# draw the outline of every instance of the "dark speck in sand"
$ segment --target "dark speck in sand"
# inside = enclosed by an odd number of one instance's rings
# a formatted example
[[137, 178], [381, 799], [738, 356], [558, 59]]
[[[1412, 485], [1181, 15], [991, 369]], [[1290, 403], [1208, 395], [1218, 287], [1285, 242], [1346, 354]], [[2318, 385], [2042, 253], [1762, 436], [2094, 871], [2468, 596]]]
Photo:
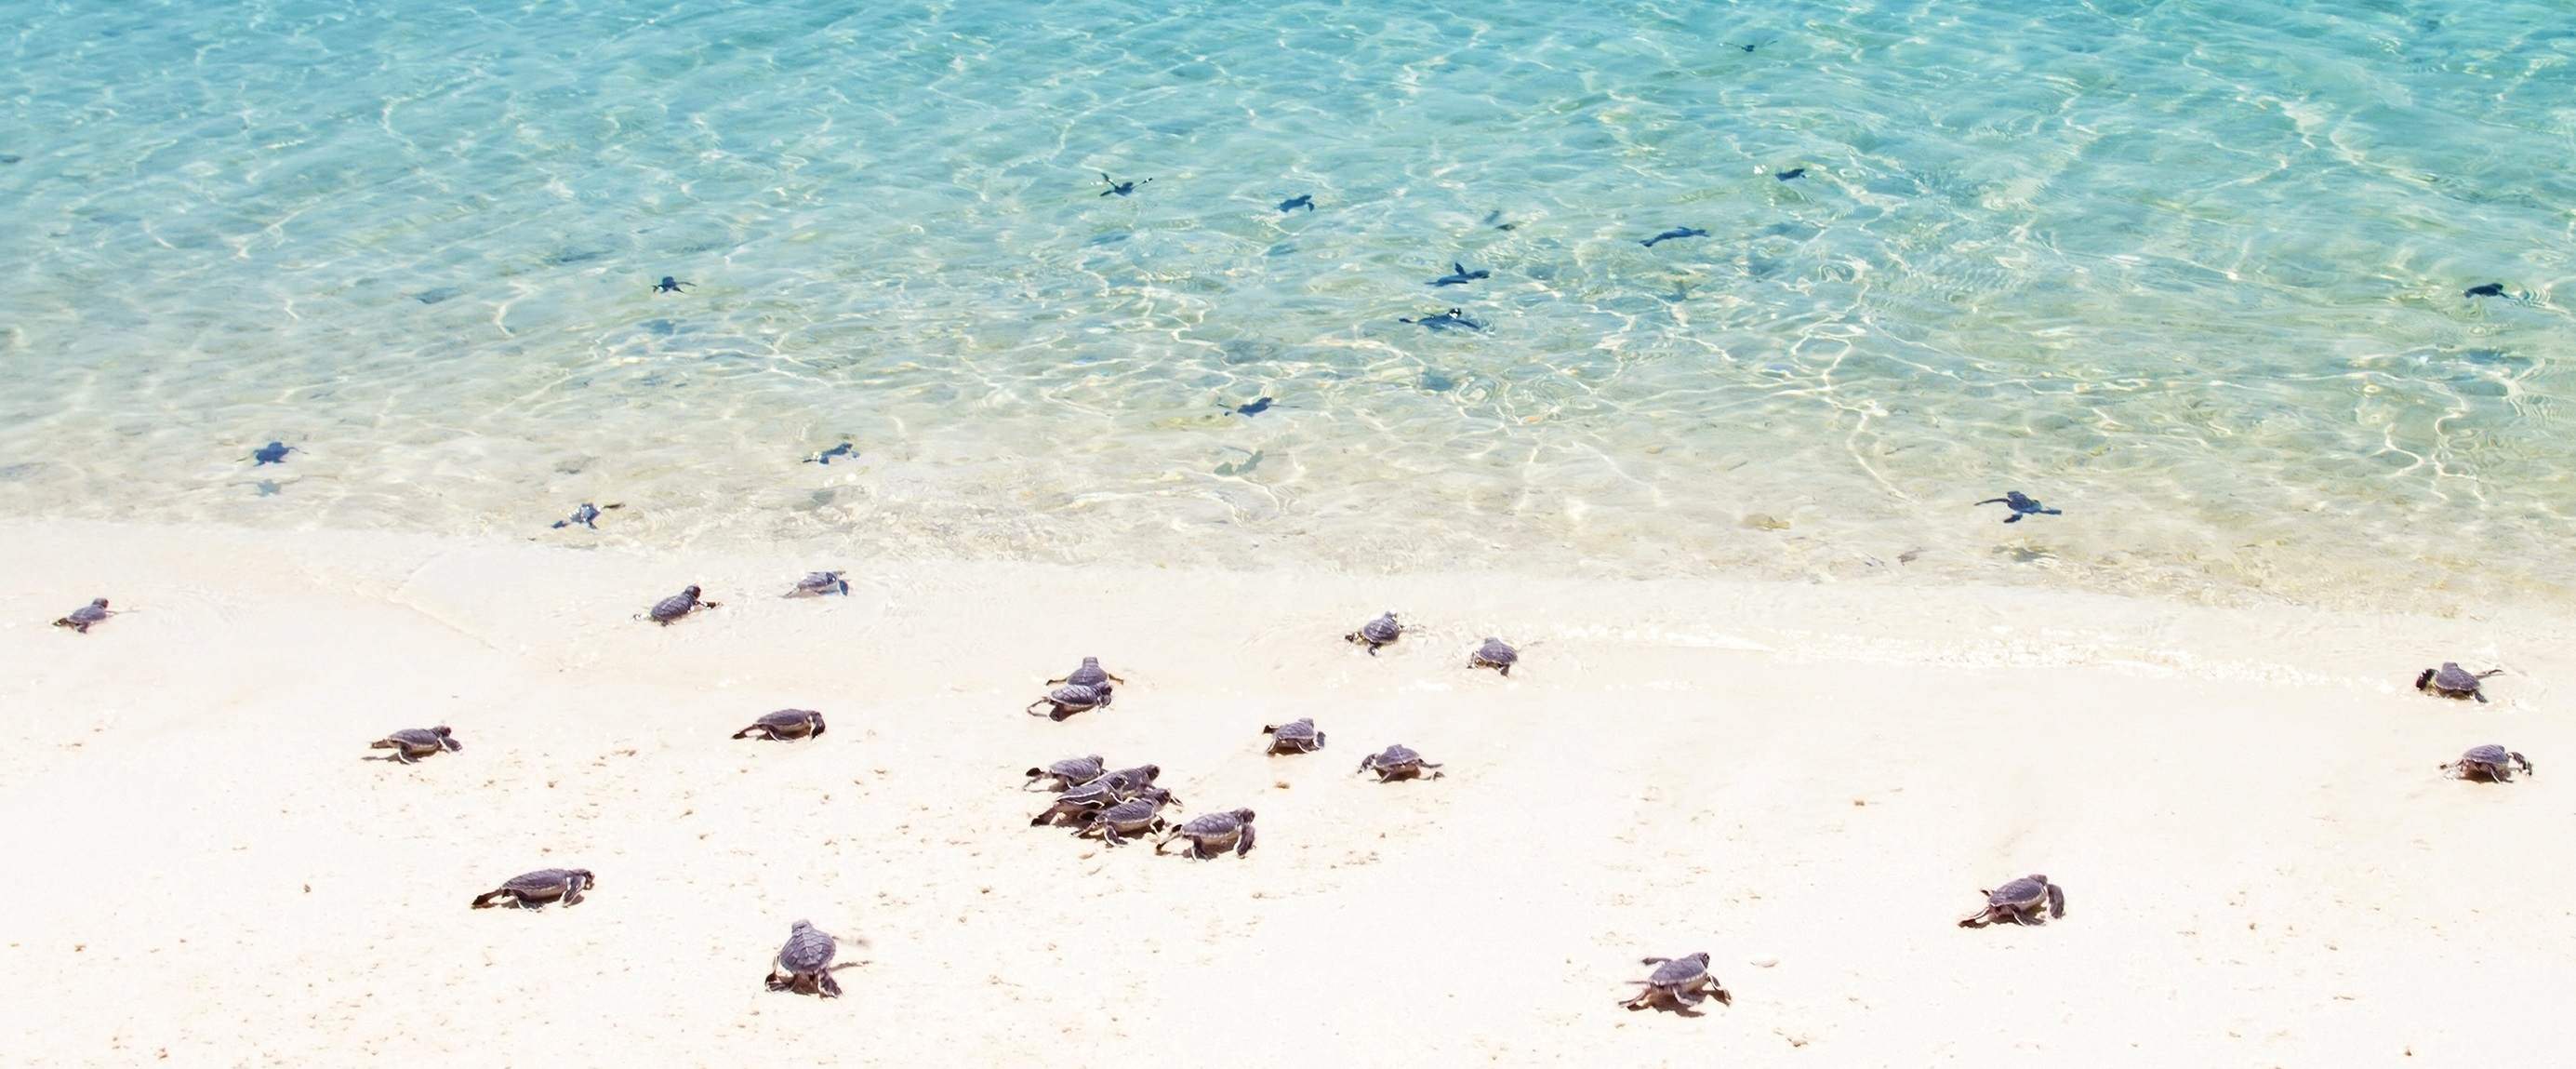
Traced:
[[1776, 173], [1775, 178], [1780, 181], [1785, 182], [1802, 178], [1807, 174], [1807, 167], [1802, 166]]
[[413, 299], [426, 305], [432, 305], [452, 299], [462, 294], [462, 288], [450, 286], [437, 288], [414, 294]]

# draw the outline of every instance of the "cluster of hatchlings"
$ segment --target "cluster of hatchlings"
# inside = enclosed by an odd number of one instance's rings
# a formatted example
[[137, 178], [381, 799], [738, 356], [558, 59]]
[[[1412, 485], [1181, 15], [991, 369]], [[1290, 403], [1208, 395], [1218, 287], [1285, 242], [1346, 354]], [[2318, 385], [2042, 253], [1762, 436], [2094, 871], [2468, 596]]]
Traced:
[[[1206, 861], [1229, 851], [1244, 857], [1255, 847], [1254, 811], [1247, 808], [1210, 812], [1175, 824], [1164, 812], [1181, 801], [1156, 783], [1162, 770], [1152, 763], [1112, 770], [1100, 755], [1085, 755], [1029, 769], [1023, 789], [1042, 788], [1058, 796], [1030, 821], [1032, 827], [1071, 826], [1076, 836], [1097, 838], [1112, 847], [1158, 835], [1156, 854], [1174, 841], [1188, 840], [1187, 855]], [[1733, 995], [1709, 972], [1711, 954], [1643, 958], [1656, 969], [1623, 1004], [1634, 1011], [1659, 1006], [1686, 1014], [1708, 998], [1731, 1005]], [[773, 960], [767, 989], [841, 995], [830, 968], [840, 940], [799, 919]], [[1995, 924], [2040, 925], [2066, 914], [2065, 890], [2043, 874], [2030, 874], [1984, 891], [1985, 905], [1957, 923], [1965, 929]], [[574, 905], [598, 882], [591, 870], [550, 868], [517, 875], [470, 901], [472, 909], [497, 905], [536, 911], [550, 904]], [[1085, 657], [1077, 670], [1045, 684], [1052, 689], [1026, 710], [1059, 721], [1080, 712], [1107, 707], [1125, 680], [1104, 670], [1096, 657]], [[2534, 771], [2526, 756], [2499, 744], [2474, 746], [2438, 768], [2453, 778], [2503, 783]], [[406, 764], [464, 748], [448, 725], [398, 730], [370, 744], [392, 752], [385, 760]], [[731, 737], [788, 741], [824, 735], [826, 721], [818, 710], [784, 709], [763, 715]], [[1441, 765], [1400, 743], [1364, 757], [1357, 771], [1377, 774], [1380, 782], [1442, 777]], [[2473, 673], [2452, 662], [2420, 672], [2413, 685], [2427, 694], [2484, 703], [2483, 682], [2502, 669]], [[1326, 736], [1310, 717], [1262, 727], [1269, 755], [1309, 755], [1326, 747]], [[720, 603], [703, 599], [701, 587], [692, 584], [636, 618], [665, 626]], [[1344, 636], [1373, 656], [1402, 637], [1404, 627], [1389, 611]], [[1469, 668], [1492, 668], [1507, 678], [1519, 652], [1498, 638], [1487, 638], [1469, 655]], [[82, 635], [117, 613], [100, 597], [53, 622]], [[848, 594], [848, 584], [837, 571], [817, 571], [802, 578], [786, 597]]]

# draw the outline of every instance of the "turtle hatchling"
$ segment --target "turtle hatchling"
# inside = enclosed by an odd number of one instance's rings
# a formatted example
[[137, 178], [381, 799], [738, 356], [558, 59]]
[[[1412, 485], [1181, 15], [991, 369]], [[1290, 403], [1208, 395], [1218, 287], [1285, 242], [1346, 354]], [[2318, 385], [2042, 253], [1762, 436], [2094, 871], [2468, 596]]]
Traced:
[[1189, 856], [1200, 860], [1211, 859], [1231, 848], [1238, 857], [1246, 856], [1254, 845], [1255, 833], [1252, 823], [1256, 814], [1250, 808], [1240, 808], [1235, 810], [1203, 814], [1173, 829], [1156, 843], [1156, 853], [1161, 854], [1167, 844], [1177, 838], [1190, 839]]
[[823, 998], [837, 998], [842, 992], [830, 971], [830, 965], [836, 953], [838, 943], [834, 937], [814, 927], [808, 920], [793, 921], [789, 936], [775, 958], [764, 985], [771, 991], [814, 989]]
[[1346, 640], [1355, 644], [1363, 644], [1370, 655], [1376, 655], [1378, 648], [1396, 642], [1403, 630], [1394, 612], [1390, 611], [1365, 623], [1357, 630], [1346, 635]]
[[2455, 662], [2446, 661], [2437, 669], [2424, 669], [2415, 680], [2416, 688], [2427, 693], [2454, 699], [2474, 699], [2482, 704], [2489, 700], [2482, 694], [2482, 680], [2501, 674], [2503, 669], [2493, 669], [2479, 673], [2471, 673]]
[[2001, 522], [2008, 524], [2017, 523], [2031, 515], [2044, 515], [2051, 516], [2062, 515], [2062, 510], [2046, 507], [2040, 502], [2017, 490], [2007, 492], [2006, 496], [1975, 502], [1980, 506], [1987, 504], [2006, 504], [2009, 512]]
[[660, 625], [667, 626], [701, 608], [710, 609], [719, 607], [719, 603], [701, 598], [701, 587], [691, 584], [681, 592], [658, 602], [646, 614], [647, 618]]
[[[1112, 705], [1112, 688], [1105, 684], [1097, 686], [1070, 683], [1056, 688], [1046, 696], [1030, 704], [1025, 711], [1031, 715], [1047, 715], [1051, 720], [1061, 721], [1076, 713]], [[1040, 714], [1040, 707], [1047, 707], [1047, 712]]]
[[1043, 767], [1032, 767], [1026, 773], [1028, 780], [1023, 789], [1038, 785], [1043, 781], [1049, 784], [1046, 789], [1060, 792], [1098, 777], [1105, 767], [1105, 759], [1098, 754], [1059, 760]]
[[1301, 718], [1284, 724], [1266, 726], [1261, 730], [1272, 737], [1267, 753], [1273, 755], [1292, 753], [1310, 753], [1325, 747], [1326, 736], [1317, 730], [1312, 718]]
[[1110, 846], [1120, 846], [1129, 838], [1140, 838], [1165, 831], [1169, 823], [1158, 814], [1171, 800], [1170, 792], [1160, 788], [1145, 788], [1129, 799], [1107, 808], [1090, 812], [1085, 823], [1073, 833], [1079, 837], [1097, 834]]
[[1069, 817], [1079, 823], [1086, 812], [1109, 807], [1133, 798], [1140, 792], [1149, 788], [1159, 773], [1159, 767], [1147, 765], [1134, 770], [1125, 770], [1103, 774], [1067, 789], [1045, 810], [1031, 819], [1030, 826], [1037, 827], [1060, 822]]
[[[1357, 771], [1378, 773], [1381, 783], [1404, 779], [1423, 778], [1422, 769], [1438, 769], [1442, 767], [1439, 763], [1428, 762], [1417, 752], [1402, 744], [1395, 744], [1367, 757], [1361, 762]], [[1434, 779], [1441, 778], [1444, 774], [1434, 770], [1428, 778]]]
[[1498, 638], [1487, 637], [1472, 655], [1469, 664], [1470, 668], [1491, 667], [1497, 669], [1501, 675], [1507, 677], [1518, 658], [1516, 649]]
[[398, 730], [370, 744], [370, 749], [388, 749], [394, 751], [387, 760], [408, 764], [415, 763], [421, 758], [444, 752], [457, 752], [462, 750], [462, 743], [454, 738], [450, 728], [444, 725], [428, 728], [415, 728]]
[[756, 734], [767, 740], [776, 741], [800, 739], [825, 733], [826, 727], [823, 715], [814, 710], [798, 709], [781, 709], [761, 716], [749, 726], [734, 734], [732, 738], [743, 739]]
[[811, 597], [837, 594], [846, 596], [849, 592], [849, 584], [844, 580], [842, 571], [817, 571], [806, 574], [785, 597]]
[[1705, 999], [1713, 998], [1721, 1004], [1731, 1005], [1732, 994], [1707, 970], [1712, 956], [1704, 951], [1677, 958], [1649, 957], [1642, 959], [1642, 964], [1658, 966], [1648, 978], [1639, 982], [1643, 987], [1637, 994], [1623, 1003], [1629, 1010], [1641, 1010], [1657, 1004], [1667, 1005], [1679, 1012], [1685, 1012]]
[[1101, 666], [1097, 657], [1086, 656], [1079, 667], [1064, 677], [1047, 681], [1047, 685], [1069, 684], [1103, 689], [1110, 684], [1125, 685], [1127, 681], [1108, 672]]
[[108, 608], [110, 603], [107, 598], [95, 598], [87, 605], [78, 608], [53, 622], [53, 626], [72, 630], [77, 633], [86, 634], [90, 627], [105, 620], [116, 613]]
[[486, 908], [499, 904], [498, 900], [508, 898], [512, 907], [534, 910], [558, 901], [568, 908], [581, 900], [583, 892], [597, 884], [594, 875], [587, 869], [550, 869], [530, 872], [511, 878], [496, 889], [478, 896], [471, 901], [472, 908]]
[[[1961, 920], [1959, 927], [1980, 928], [1997, 922], [2033, 925], [2045, 924], [2048, 918], [2063, 918], [2065, 911], [2065, 896], [2062, 888], [2050, 882], [2045, 875], [2033, 874], [2007, 882], [1999, 887], [1985, 892], [1988, 901], [1984, 909]], [[2043, 904], [2047, 909], [2044, 917], [2042, 911]]]
[[2531, 764], [2521, 753], [2512, 751], [2500, 745], [2489, 744], [2471, 747], [2456, 761], [2439, 766], [2448, 774], [2455, 778], [2493, 782], [2510, 782], [2516, 767], [2525, 775], [2534, 774]]

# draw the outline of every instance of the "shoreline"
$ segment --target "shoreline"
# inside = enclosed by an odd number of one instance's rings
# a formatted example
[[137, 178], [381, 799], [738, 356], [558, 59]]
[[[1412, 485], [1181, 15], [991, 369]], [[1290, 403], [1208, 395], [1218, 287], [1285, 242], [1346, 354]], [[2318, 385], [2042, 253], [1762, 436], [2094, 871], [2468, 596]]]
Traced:
[[[2505, 742], [2549, 767], [2576, 750], [2576, 732], [2546, 713], [2576, 668], [2576, 621], [2517, 611], [2453, 618], [2201, 606], [2067, 591], [1507, 576], [1372, 576], [678, 554], [437, 536], [38, 521], [0, 523], [0, 549], [25, 569], [0, 630], [14, 921], [0, 1001], [26, 1011], [37, 1064], [304, 1063], [382, 1058], [597, 1061], [605, 1028], [660, 1062], [744, 1062], [788, 1048], [822, 1063], [1164, 1058], [1190, 1064], [1679, 1062], [2325, 1064], [2466, 1060], [2503, 1032], [2546, 1044], [2544, 993], [2576, 980], [2576, 922], [2554, 903], [2571, 867], [2549, 776], [2496, 786], [2446, 782], [2431, 767], [2475, 743]], [[1161, 764], [1191, 814], [1246, 804], [1262, 813], [1257, 851], [1204, 864], [1029, 830], [1020, 769], [1083, 752]], [[1616, 1008], [1640, 955], [1704, 951], [1737, 1000], [1696, 1020]], [[838, 1002], [762, 992], [752, 978], [796, 918], [848, 937]], [[2068, 887], [2069, 917], [2043, 928], [1957, 931], [1979, 889], [2031, 870]], [[574, 910], [468, 912], [462, 901], [519, 870], [591, 867], [601, 884]], [[1086, 653], [1131, 679], [1114, 707], [1055, 724], [1017, 710]], [[2487, 707], [2423, 698], [2406, 683], [2439, 659], [2506, 665]], [[467, 748], [406, 767], [359, 761], [386, 730], [449, 723]], [[726, 734], [782, 705], [825, 710], [831, 733], [799, 744], [732, 743]], [[1378, 786], [1350, 766], [1393, 741], [1447, 763], [1448, 779]], [[1312, 715], [1333, 744], [1310, 757], [1263, 758], [1259, 725]], [[688, 582], [725, 606], [665, 630], [631, 617]], [[1387, 608], [1416, 629], [1375, 659], [1337, 638]], [[75, 637], [44, 623], [95, 595], [136, 611]], [[849, 598], [777, 598], [807, 569], [848, 566]], [[1463, 665], [1484, 633], [1523, 644], [1510, 680]], [[119, 873], [63, 895], [59, 872], [103, 863]]]

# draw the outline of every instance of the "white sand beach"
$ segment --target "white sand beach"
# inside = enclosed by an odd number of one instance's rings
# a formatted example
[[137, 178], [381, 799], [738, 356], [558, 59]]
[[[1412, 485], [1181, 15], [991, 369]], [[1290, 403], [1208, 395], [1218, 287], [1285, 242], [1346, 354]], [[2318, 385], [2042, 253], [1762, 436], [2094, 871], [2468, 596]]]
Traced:
[[[2422, 618], [2206, 608], [2047, 591], [1197, 572], [980, 564], [885, 567], [799, 555], [720, 559], [396, 535], [44, 522], [0, 524], [0, 801], [8, 862], [0, 868], [0, 1030], [12, 1065], [1528, 1065], [2454, 1065], [2576, 1062], [2576, 1038], [2553, 1027], [2576, 974], [2567, 766], [2576, 738], [2558, 707], [2576, 675], [2576, 622], [2543, 618]], [[1205, 863], [1029, 828], [1023, 768], [1079, 753], [1161, 766], [1188, 813], [1254, 807], [1259, 847]], [[1695, 1017], [1620, 1009], [1645, 956], [1707, 951], [1736, 1000]], [[800, 917], [844, 938], [841, 1000], [764, 991], [767, 960]], [[2032, 871], [2067, 887], [2070, 913], [2047, 927], [1958, 929], [1986, 886]], [[469, 911], [466, 901], [521, 870], [589, 867], [600, 884], [573, 909]], [[1129, 679], [1113, 707], [1054, 724], [1020, 709], [1087, 653]], [[2526, 752], [2541, 771], [2507, 786], [2448, 781], [2435, 766], [2486, 741]], [[2411, 674], [2443, 659], [2505, 667], [2486, 706], [2418, 695]], [[465, 749], [409, 766], [364, 759], [387, 730], [452, 724]], [[728, 740], [757, 714], [789, 705], [823, 710], [830, 733], [796, 744]], [[1395, 741], [1446, 763], [1446, 779], [1380, 785], [1353, 766]], [[1259, 727], [1304, 714], [1329, 736], [1319, 755], [1266, 758]], [[632, 616], [690, 582], [723, 607], [663, 629]], [[1374, 659], [1338, 637], [1386, 608], [1416, 629]], [[45, 623], [96, 595], [132, 611], [79, 636]], [[1525, 645], [1509, 680], [1463, 664], [1487, 633]], [[850, 597], [781, 599], [798, 574], [847, 566]]]

